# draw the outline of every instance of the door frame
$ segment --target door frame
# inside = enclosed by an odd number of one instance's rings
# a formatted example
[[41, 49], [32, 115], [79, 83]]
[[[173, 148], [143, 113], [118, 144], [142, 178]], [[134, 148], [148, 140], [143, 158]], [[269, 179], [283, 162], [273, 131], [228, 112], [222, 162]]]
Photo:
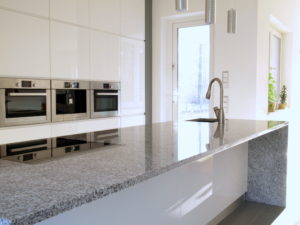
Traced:
[[[189, 17], [188, 20], [184, 21], [177, 21], [173, 23], [172, 24], [172, 120], [177, 122], [178, 118], [178, 29], [182, 28], [191, 27], [201, 26], [205, 26], [205, 20], [203, 16], [202, 17], [190, 19]], [[213, 78], [212, 74], [214, 73], [214, 61], [213, 63], [214, 55], [214, 38], [213, 25], [211, 25], [210, 28], [210, 60], [209, 79]], [[213, 102], [213, 99], [210, 101]]]

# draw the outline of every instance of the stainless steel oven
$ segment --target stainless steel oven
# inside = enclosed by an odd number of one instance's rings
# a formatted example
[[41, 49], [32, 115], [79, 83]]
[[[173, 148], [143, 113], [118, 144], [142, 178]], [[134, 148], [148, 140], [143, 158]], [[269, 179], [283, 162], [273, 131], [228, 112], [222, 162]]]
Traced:
[[50, 80], [46, 80], [36, 79], [32, 80], [30, 79], [20, 79], [0, 78], [0, 126], [10, 126], [31, 124], [51, 122], [51, 104], [50, 97], [51, 99], [50, 88]]
[[91, 148], [90, 141], [90, 133], [84, 133], [82, 134], [78, 134], [66, 136], [57, 137], [52, 139], [52, 143], [53, 147], [52, 153], [53, 157], [58, 157], [63, 156], [70, 153], [84, 150], [88, 150]]
[[112, 117], [117, 116], [119, 115], [120, 101], [120, 83], [118, 82], [92, 82], [91, 85], [91, 117], [93, 118], [106, 117]]
[[18, 162], [22, 162], [31, 163], [46, 159], [50, 159], [51, 157], [51, 139], [39, 139], [41, 140], [36, 140], [23, 142], [8, 144], [0, 146], [0, 158], [7, 160]]
[[89, 82], [85, 81], [72, 81], [52, 80], [51, 82], [52, 92], [52, 121], [55, 122], [66, 121], [73, 120], [86, 119], [90, 118], [90, 86]]

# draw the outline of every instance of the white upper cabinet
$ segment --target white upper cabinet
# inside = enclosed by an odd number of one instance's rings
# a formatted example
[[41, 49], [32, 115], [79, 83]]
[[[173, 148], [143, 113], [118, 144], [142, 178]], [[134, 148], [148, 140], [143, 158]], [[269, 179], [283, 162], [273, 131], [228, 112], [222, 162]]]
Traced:
[[89, 62], [90, 64], [89, 37], [89, 30], [75, 26], [65, 24], [57, 22], [51, 22], [51, 77], [54, 78], [67, 79], [71, 79], [88, 80], [90, 77]]
[[11, 9], [28, 13], [35, 14], [40, 16], [49, 17], [49, 0], [0, 0], [0, 7], [3, 7]]
[[87, 0], [50, 0], [50, 17], [59, 20], [76, 24], [85, 26], [89, 26], [89, 1]]
[[93, 80], [120, 81], [120, 39], [118, 36], [105, 33], [101, 32], [92, 31], [91, 34], [91, 79]]
[[121, 3], [121, 34], [125, 36], [143, 40], [145, 39], [145, 0], [122, 0]]
[[4, 10], [0, 10], [0, 53], [0, 76], [19, 77], [35, 77], [48, 78], [50, 77], [49, 52], [49, 21], [47, 20], [41, 19]]
[[143, 41], [139, 41], [125, 38], [122, 38], [121, 45], [121, 108], [121, 115], [133, 115], [144, 114], [145, 110], [145, 50], [145, 46]]
[[91, 27], [98, 29], [102, 31], [111, 32], [111, 33], [120, 34], [121, 24], [120, 26], [121, 5], [121, 1], [124, 1], [122, 0], [90, 0], [90, 23]]

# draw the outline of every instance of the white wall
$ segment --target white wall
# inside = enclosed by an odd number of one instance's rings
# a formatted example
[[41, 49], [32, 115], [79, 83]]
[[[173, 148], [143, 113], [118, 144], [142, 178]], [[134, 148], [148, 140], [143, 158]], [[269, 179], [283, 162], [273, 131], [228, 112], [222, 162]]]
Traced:
[[[286, 59], [286, 65], [284, 69], [284, 73], [287, 78], [285, 82], [290, 90], [289, 95], [298, 96], [296, 85], [298, 83], [297, 76], [300, 72], [300, 64], [295, 62], [299, 61], [299, 55], [300, 45], [297, 41], [300, 37], [300, 26], [299, 1], [295, 0], [266, 0], [262, 1], [254, 0], [240, 0], [236, 1], [226, 0], [217, 0], [217, 21], [213, 28], [214, 37], [213, 46], [214, 50], [213, 59], [213, 68], [211, 77], [221, 77], [222, 71], [229, 71], [229, 88], [225, 90], [225, 96], [229, 96], [229, 111], [226, 115], [227, 118], [258, 119], [263, 119], [267, 118], [268, 66], [269, 68], [269, 37], [270, 15], [276, 16], [280, 20], [288, 27], [290, 31], [285, 37], [287, 51], [285, 55]], [[184, 17], [192, 16], [196, 13], [200, 14], [204, 14], [204, 0], [198, 1], [190, 1], [189, 11], [185, 13], [177, 13], [175, 10], [174, 0], [164, 1], [154, 0], [153, 9], [153, 121], [156, 122], [168, 121], [172, 120], [172, 86], [169, 81], [172, 79], [172, 63], [168, 58], [168, 50], [170, 55], [170, 48], [165, 40], [172, 41], [172, 37], [164, 34], [169, 32], [165, 21], [175, 21]], [[237, 34], [227, 34], [227, 10], [234, 7], [237, 11]], [[215, 93], [214, 104], [219, 105], [219, 91], [215, 87]], [[293, 99], [289, 98], [290, 106]]]
[[300, 65], [299, 63], [300, 59], [300, 28], [300, 2], [297, 0], [265, 0], [263, 1], [258, 1], [258, 29], [257, 38], [258, 42], [257, 49], [258, 49], [257, 56], [257, 100], [257, 113], [258, 118], [264, 118], [267, 110], [267, 101], [266, 101], [268, 93], [267, 84], [268, 84], [267, 75], [269, 71], [269, 60], [268, 56], [269, 52], [269, 30], [271, 25], [270, 18], [271, 15], [277, 19], [286, 30], [280, 32], [284, 32], [285, 57], [283, 73], [286, 79], [282, 83], [287, 85], [289, 98], [288, 99], [290, 108], [297, 108], [299, 104], [298, 103], [299, 89], [297, 84], [299, 83]]
[[[249, 117], [255, 117], [255, 94], [256, 80], [255, 76], [256, 72], [256, 7], [257, 9], [256, 1], [249, 1], [245, 0], [237, 1], [235, 5], [231, 5], [232, 1], [222, 0], [224, 1], [217, 1], [217, 22], [212, 29], [213, 37], [212, 42], [213, 52], [211, 77], [221, 77], [222, 71], [229, 71], [230, 75], [230, 88], [224, 92], [228, 95], [230, 103], [228, 117], [242, 118]], [[153, 9], [153, 121], [156, 122], [168, 121], [172, 120], [172, 68], [172, 62], [169, 55], [171, 51], [170, 46], [165, 43], [173, 41], [169, 31], [165, 31], [172, 22], [181, 21], [185, 19], [190, 20], [203, 18], [205, 1], [190, 1], [188, 13], [179, 13], [175, 11], [175, 1], [164, 1], [154, 0]], [[234, 6], [238, 11], [238, 33], [234, 35], [226, 33], [227, 15], [227, 10]], [[217, 95], [214, 99], [215, 104], [219, 105], [218, 90], [216, 87], [215, 92]]]

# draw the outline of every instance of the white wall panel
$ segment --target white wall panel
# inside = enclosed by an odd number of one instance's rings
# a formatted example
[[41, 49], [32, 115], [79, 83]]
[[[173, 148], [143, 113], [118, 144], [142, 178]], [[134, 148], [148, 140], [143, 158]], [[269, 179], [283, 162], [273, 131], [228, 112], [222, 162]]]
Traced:
[[89, 1], [87, 0], [50, 0], [50, 17], [56, 19], [80, 25], [89, 26]]
[[145, 0], [122, 0], [121, 3], [121, 34], [123, 35], [141, 40], [145, 40]]
[[90, 61], [89, 30], [75, 26], [61, 23], [57, 22], [51, 22], [51, 78], [70, 79], [75, 79], [88, 80], [90, 77], [90, 70], [89, 72]]
[[121, 115], [125, 115], [144, 114], [145, 112], [145, 45], [143, 41], [138, 41], [126, 38], [122, 38], [121, 43]]
[[29, 16], [0, 9], [0, 52], [0, 76], [19, 77], [37, 77], [46, 78], [50, 77], [49, 54], [49, 21]]
[[91, 79], [93, 80], [120, 81], [120, 37], [102, 32], [92, 31], [91, 34]]
[[90, 0], [90, 21], [91, 27], [104, 31], [111, 32], [116, 34], [120, 34], [121, 24], [120, 26], [121, 20], [120, 22], [121, 16], [120, 14], [121, 10], [121, 4], [120, 2], [124, 0]]
[[0, 7], [4, 7], [10, 9], [19, 11], [27, 13], [34, 14], [41, 16], [49, 17], [49, 0], [0, 0]]

